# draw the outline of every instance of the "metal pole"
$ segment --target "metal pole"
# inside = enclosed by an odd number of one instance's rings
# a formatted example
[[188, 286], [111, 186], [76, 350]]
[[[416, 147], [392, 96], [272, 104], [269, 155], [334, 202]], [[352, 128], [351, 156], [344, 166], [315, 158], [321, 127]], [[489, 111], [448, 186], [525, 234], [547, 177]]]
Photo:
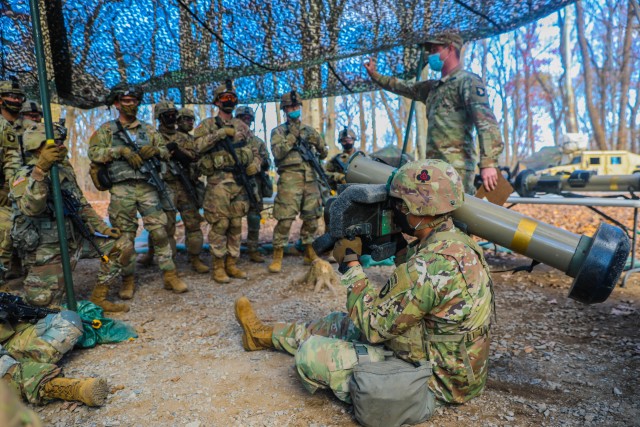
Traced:
[[[402, 157], [406, 154], [406, 150], [410, 133], [415, 107], [415, 100], [412, 100], [411, 102], [404, 138], [402, 152], [400, 158], [399, 158], [397, 167], [401, 167]], [[418, 62], [418, 66], [416, 74], [416, 83], [420, 81], [422, 71], [424, 64], [424, 46], [420, 46], [420, 53]]]
[[[54, 137], [52, 117], [51, 113], [45, 57], [42, 38], [38, 0], [29, 0], [32, 25], [32, 29], [36, 58], [39, 86], [40, 98], [43, 112], [47, 144], [54, 144]], [[76, 312], [77, 308], [73, 285], [68, 245], [65, 227], [65, 220], [63, 210], [58, 167], [55, 163], [50, 170], [56, 223], [57, 225], [64, 279], [65, 284], [68, 308]]]

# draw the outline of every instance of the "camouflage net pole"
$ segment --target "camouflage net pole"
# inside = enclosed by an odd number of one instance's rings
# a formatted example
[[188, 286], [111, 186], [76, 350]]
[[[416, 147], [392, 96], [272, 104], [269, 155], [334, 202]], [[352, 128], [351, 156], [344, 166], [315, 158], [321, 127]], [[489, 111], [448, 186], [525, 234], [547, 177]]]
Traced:
[[[34, 44], [35, 49], [40, 96], [44, 118], [46, 138], [47, 138], [46, 144], [55, 144], [54, 139], [53, 123], [51, 114], [47, 75], [40, 23], [39, 8], [37, 0], [29, 0]], [[55, 163], [51, 169], [51, 179], [56, 222], [58, 233], [66, 294], [68, 307], [70, 310], [77, 311], [77, 307], [73, 285], [72, 274], [65, 226], [65, 222], [58, 167]]]

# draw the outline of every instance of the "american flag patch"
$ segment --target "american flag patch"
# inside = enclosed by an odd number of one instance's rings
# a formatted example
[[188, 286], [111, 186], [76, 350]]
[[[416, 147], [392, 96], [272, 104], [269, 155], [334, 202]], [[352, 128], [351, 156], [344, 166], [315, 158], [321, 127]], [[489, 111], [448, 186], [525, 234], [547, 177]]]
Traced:
[[13, 186], [17, 186], [18, 185], [26, 180], [26, 177], [22, 176], [24, 177], [21, 177], [17, 179], [13, 182]]

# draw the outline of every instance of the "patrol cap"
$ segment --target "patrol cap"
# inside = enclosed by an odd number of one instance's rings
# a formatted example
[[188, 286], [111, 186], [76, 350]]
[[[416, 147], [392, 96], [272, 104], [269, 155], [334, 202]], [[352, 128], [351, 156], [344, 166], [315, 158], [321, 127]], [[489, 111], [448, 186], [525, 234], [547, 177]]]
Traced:
[[410, 162], [398, 169], [391, 181], [389, 187], [389, 195], [403, 200], [411, 214], [419, 216], [433, 216], [445, 214], [455, 210], [462, 206], [464, 202], [464, 186], [461, 178], [453, 166], [441, 160], [428, 159]]
[[43, 111], [40, 104], [37, 101], [33, 100], [26, 100], [23, 104], [20, 113], [38, 113], [42, 115]]
[[236, 108], [235, 113], [235, 117], [246, 115], [250, 116], [253, 119], [255, 119], [255, 115], [254, 111], [251, 107], [247, 106], [241, 106]]
[[301, 100], [299, 97], [298, 93], [294, 90], [291, 91], [282, 95], [281, 102], [281, 109], [284, 109], [286, 107], [291, 107], [295, 106], [302, 105]]
[[195, 114], [193, 110], [189, 108], [182, 108], [178, 110], [177, 119], [179, 119], [183, 117], [187, 117], [192, 118], [195, 120]]
[[173, 101], [171, 100], [166, 100], [166, 99], [160, 101], [154, 105], [154, 117], [156, 120], [159, 119], [160, 115], [164, 113], [174, 111], [177, 115], [177, 110]]
[[461, 49], [464, 43], [463, 39], [457, 31], [446, 31], [425, 41], [424, 44], [428, 46], [433, 44], [438, 45], [453, 45], [457, 50]]

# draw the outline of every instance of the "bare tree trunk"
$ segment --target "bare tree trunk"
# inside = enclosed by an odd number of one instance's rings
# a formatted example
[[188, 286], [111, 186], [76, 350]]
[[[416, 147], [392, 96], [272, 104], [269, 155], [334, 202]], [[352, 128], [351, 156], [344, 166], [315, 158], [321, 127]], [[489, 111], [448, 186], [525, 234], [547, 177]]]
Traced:
[[366, 151], [366, 123], [365, 114], [366, 114], [364, 106], [364, 94], [359, 92], [358, 97], [359, 116], [360, 136], [360, 150]]
[[600, 150], [607, 150], [606, 138], [602, 119], [600, 111], [596, 106], [593, 97], [594, 84], [593, 81], [593, 71], [591, 65], [591, 59], [585, 33], [584, 12], [582, 2], [578, 1], [576, 4], [576, 12], [577, 32], [580, 51], [582, 59], [582, 64], [585, 87], [586, 102], [595, 141]]
[[397, 139], [397, 145], [401, 148], [403, 137], [403, 133], [396, 119], [396, 115], [393, 110], [389, 104], [386, 93], [383, 91], [379, 91], [380, 96], [382, 102], [389, 117], [390, 122], [395, 135]]
[[371, 107], [371, 116], [372, 138], [372, 153], [378, 150], [377, 132], [376, 119], [377, 104], [376, 95], [377, 92], [374, 91], [370, 93]]
[[561, 34], [560, 41], [560, 53], [564, 71], [563, 74], [563, 101], [565, 113], [565, 124], [566, 132], [571, 133], [577, 133], [578, 129], [575, 94], [570, 71], [573, 65], [572, 48], [570, 41], [571, 24], [570, 19], [572, 16], [572, 7], [566, 7], [564, 17], [558, 12], [559, 25]]
[[336, 152], [340, 150], [336, 141], [336, 97], [328, 97], [327, 101], [325, 119], [325, 141], [329, 147], [332, 152]]
[[518, 32], [517, 29], [514, 33], [515, 49], [515, 54], [514, 58], [515, 66], [515, 82], [513, 92], [513, 104], [512, 108], [513, 114], [513, 134], [511, 139], [513, 146], [513, 156], [516, 157], [520, 154], [518, 148], [520, 144], [520, 129], [521, 101], [520, 103], [522, 81], [520, 77], [520, 65], [522, 58], [519, 53], [518, 44]]
[[[180, 66], [182, 70], [195, 70], [197, 67], [197, 56], [190, 52], [189, 47], [195, 45], [191, 25], [191, 21], [189, 13], [181, 7], [179, 7], [179, 24], [180, 46]], [[191, 85], [182, 89], [181, 100], [183, 104], [191, 103], [195, 100], [194, 93], [194, 89]], [[183, 1], [190, 10], [194, 0], [183, 0]]]
[[632, 7], [629, 3], [627, 9], [627, 18], [622, 55], [620, 93], [617, 138], [617, 150], [627, 150], [628, 125], [626, 119], [627, 113], [631, 74], [631, 50], [633, 26], [633, 20], [634, 16], [632, 12]]

